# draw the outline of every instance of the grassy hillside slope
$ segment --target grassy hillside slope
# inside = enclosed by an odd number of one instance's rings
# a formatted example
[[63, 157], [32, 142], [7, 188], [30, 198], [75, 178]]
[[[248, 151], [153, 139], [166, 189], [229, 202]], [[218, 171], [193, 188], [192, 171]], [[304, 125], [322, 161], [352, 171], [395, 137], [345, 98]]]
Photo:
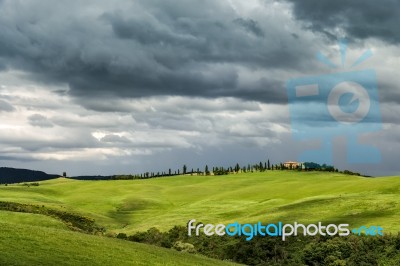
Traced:
[[[16, 224], [11, 221], [3, 222], [0, 222], [0, 265], [30, 265], [131, 265], [234, 265], [227, 262], [219, 261], [196, 255], [187, 254], [143, 244], [135, 243], [116, 239], [84, 234], [50, 227], [34, 226], [20, 223]], [[29, 220], [36, 218], [26, 217]], [[32, 214], [24, 214], [29, 216]]]
[[5, 211], [0, 211], [0, 220], [3, 224], [6, 223], [12, 225], [18, 224], [28, 226], [36, 226], [40, 225], [41, 227], [61, 229], [68, 230], [68, 227], [61, 221], [57, 219], [50, 217], [38, 214], [25, 213]]
[[0, 200], [44, 205], [69, 211], [81, 213], [94, 219], [109, 231], [130, 233], [147, 229], [154, 226], [166, 231], [174, 225], [185, 225], [187, 221], [194, 218], [201, 222], [214, 223], [269, 221], [300, 222], [306, 223], [315, 222], [347, 222], [352, 226], [367, 225], [381, 225], [386, 232], [400, 231], [400, 177], [367, 178], [336, 173], [283, 171], [270, 171], [261, 173], [250, 173], [222, 176], [182, 176], [142, 180], [114, 181], [83, 181], [59, 179], [41, 182], [39, 187], [27, 187], [19, 185], [0, 186]]

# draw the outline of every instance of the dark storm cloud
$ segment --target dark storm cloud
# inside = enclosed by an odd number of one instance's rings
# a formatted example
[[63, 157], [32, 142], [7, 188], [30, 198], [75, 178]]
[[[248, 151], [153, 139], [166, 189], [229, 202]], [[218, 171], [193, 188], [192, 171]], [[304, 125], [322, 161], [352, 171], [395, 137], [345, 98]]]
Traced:
[[234, 21], [234, 22], [243, 27], [243, 28], [259, 37], [264, 37], [265, 35], [263, 31], [259, 26], [257, 22], [251, 19], [247, 19], [239, 18], [235, 20]]
[[336, 1], [306, 0], [299, 1], [291, 0], [286, 1], [293, 3], [293, 10], [296, 18], [310, 23], [309, 26], [313, 30], [321, 32], [331, 38], [335, 38], [333, 31], [336, 27], [343, 29], [350, 37], [364, 39], [371, 37], [377, 38], [390, 43], [398, 44], [400, 41], [400, 31], [398, 30], [400, 23], [400, 18], [399, 14], [400, 6], [400, 2], [396, 0], [385, 0], [381, 1], [369, 0], [360, 0], [352, 1], [340, 0]]
[[387, 81], [385, 80], [380, 82], [380, 100], [381, 102], [394, 103], [399, 103], [400, 101], [400, 92], [399, 94], [400, 89], [399, 85], [394, 82], [396, 81]]
[[[58, 3], [51, 1], [28, 1], [24, 2], [4, 1], [0, 11], [0, 56], [6, 67], [21, 69], [31, 74], [31, 78], [44, 82], [67, 83], [70, 87], [69, 93], [77, 98], [102, 97], [145, 97], [157, 95], [173, 95], [211, 97], [227, 96], [267, 102], [285, 102], [284, 81], [279, 79], [268, 82], [259, 77], [257, 82], [249, 83], [241, 82], [241, 68], [255, 70], [307, 68], [306, 59], [312, 57], [308, 48], [308, 44], [295, 38], [292, 31], [284, 31], [279, 25], [279, 16], [273, 18], [252, 18], [242, 17], [226, 2], [213, 1], [209, 0], [199, 3], [177, 0], [175, 1], [138, 1], [134, 2], [114, 1], [110, 4], [104, 3], [95, 8], [89, 3], [83, 4], [77, 1]], [[297, 40], [296, 46], [292, 45], [293, 40]]]

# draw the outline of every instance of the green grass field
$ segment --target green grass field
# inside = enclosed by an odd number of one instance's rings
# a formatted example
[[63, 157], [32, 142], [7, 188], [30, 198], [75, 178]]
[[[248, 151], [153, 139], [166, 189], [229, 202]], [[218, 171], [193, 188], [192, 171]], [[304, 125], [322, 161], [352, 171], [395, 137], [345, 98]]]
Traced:
[[[90, 235], [49, 227], [45, 224], [35, 226], [24, 223], [13, 223], [16, 221], [21, 222], [19, 217], [12, 217], [1, 213], [1, 217], [10, 218], [10, 220], [0, 222], [0, 265], [5, 265], [9, 266], [14, 265], [25, 265], [29, 266], [36, 265], [142, 265], [213, 265], [234, 265], [230, 263], [211, 259], [202, 256], [189, 254], [162, 248], [111, 238]], [[32, 215], [26, 214], [28, 222], [32, 222], [38, 217], [28, 217]], [[43, 222], [43, 220], [35, 220], [38, 222]]]
[[208, 223], [251, 222], [259, 221], [269, 222], [281, 220], [285, 222], [345, 222], [352, 226], [369, 225], [381, 225], [385, 232], [400, 232], [400, 177], [370, 178], [345, 175], [337, 173], [284, 171], [270, 171], [221, 176], [182, 176], [141, 180], [113, 181], [81, 181], [62, 179], [41, 182], [39, 187], [29, 187], [18, 185], [0, 186], [0, 200], [41, 205], [78, 213], [94, 218], [98, 224], [105, 226], [108, 232], [121, 232], [130, 233], [147, 230], [151, 227], [167, 230], [175, 225], [184, 225], [191, 219]]

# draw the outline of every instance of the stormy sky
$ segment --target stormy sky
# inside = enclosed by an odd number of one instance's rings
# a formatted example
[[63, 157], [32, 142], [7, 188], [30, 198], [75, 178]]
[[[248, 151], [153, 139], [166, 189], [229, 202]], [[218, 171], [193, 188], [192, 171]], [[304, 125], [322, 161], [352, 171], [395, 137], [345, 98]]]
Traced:
[[[287, 81], [299, 77], [326, 75], [345, 71], [369, 48], [374, 55], [353, 70], [373, 69], [376, 73], [381, 119], [381, 130], [360, 134], [359, 141], [377, 147], [382, 155], [381, 162], [372, 164], [363, 163], [351, 164], [346, 160], [346, 133], [333, 139], [334, 164], [341, 169], [350, 169], [373, 175], [395, 175], [400, 173], [398, 158], [400, 146], [400, 93], [399, 89], [400, 43], [400, 2], [393, 0], [376, 1], [266, 0], [201, 0], [197, 1], [177, 0], [120, 0], [100, 1], [0, 0], [0, 166], [39, 169], [53, 174], [67, 171], [68, 175], [135, 173], [181, 168], [184, 163], [190, 168], [204, 168], [205, 163], [211, 166], [230, 166], [236, 163], [245, 164], [270, 159], [272, 163], [298, 159], [301, 152], [319, 144], [317, 138], [302, 142], [294, 139], [286, 88]], [[338, 41], [346, 38], [348, 45], [345, 64], [341, 65], [341, 57]], [[315, 55], [319, 52], [341, 67], [333, 69], [317, 60]], [[315, 110], [308, 118], [313, 121], [321, 119]], [[304, 105], [311, 111], [314, 107], [305, 101]]]

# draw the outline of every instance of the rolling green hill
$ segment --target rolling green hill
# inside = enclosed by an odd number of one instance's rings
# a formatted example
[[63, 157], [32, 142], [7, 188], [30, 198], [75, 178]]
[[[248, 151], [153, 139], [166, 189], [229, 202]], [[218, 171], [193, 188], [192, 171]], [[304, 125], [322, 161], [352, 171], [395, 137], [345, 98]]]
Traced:
[[0, 186], [0, 201], [6, 201], [35, 204], [82, 214], [95, 219], [98, 224], [105, 226], [108, 232], [119, 232], [132, 233], [136, 231], [144, 231], [153, 226], [165, 231], [176, 225], [184, 225], [191, 219], [208, 223], [253, 222], [260, 220], [265, 222], [281, 220], [285, 222], [346, 222], [352, 226], [380, 224], [386, 232], [397, 232], [400, 228], [400, 177], [370, 178], [346, 175], [338, 173], [283, 171], [269, 171], [221, 176], [181, 176], [141, 180], [113, 181], [81, 181], [65, 179], [58, 179], [41, 182], [39, 187], [29, 187], [18, 185]]
[[56, 228], [58, 226], [43, 227], [48, 225], [50, 218], [28, 217], [32, 214], [24, 214], [28, 224], [37, 221], [38, 225], [27, 225], [22, 218], [0, 212], [0, 216], [11, 220], [4, 222], [0, 222], [0, 265], [28, 265], [107, 265], [205, 265], [234, 265], [230, 263], [211, 259], [202, 256], [182, 253], [162, 248], [110, 238], [84, 234]]

